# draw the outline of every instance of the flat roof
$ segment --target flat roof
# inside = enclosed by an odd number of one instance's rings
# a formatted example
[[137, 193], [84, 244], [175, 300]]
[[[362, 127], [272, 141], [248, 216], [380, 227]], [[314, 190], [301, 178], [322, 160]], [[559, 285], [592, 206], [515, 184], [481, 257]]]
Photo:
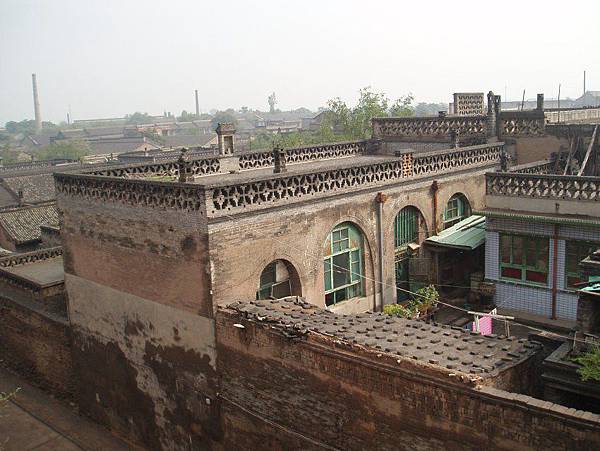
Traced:
[[64, 273], [63, 260], [62, 256], [57, 257], [44, 260], [40, 260], [32, 263], [22, 265], [0, 268], [3, 271], [39, 285], [43, 287], [55, 285], [64, 282]]
[[286, 177], [292, 175], [309, 174], [336, 169], [353, 168], [362, 165], [376, 164], [388, 162], [394, 162], [401, 159], [394, 156], [368, 155], [352, 155], [350, 156], [338, 157], [329, 159], [308, 161], [300, 163], [286, 164], [286, 172], [280, 173], [274, 173], [272, 166], [258, 169], [252, 169], [229, 173], [219, 173], [199, 176], [194, 180], [194, 184], [209, 186], [218, 186], [249, 182], [257, 180], [263, 180], [274, 178]]

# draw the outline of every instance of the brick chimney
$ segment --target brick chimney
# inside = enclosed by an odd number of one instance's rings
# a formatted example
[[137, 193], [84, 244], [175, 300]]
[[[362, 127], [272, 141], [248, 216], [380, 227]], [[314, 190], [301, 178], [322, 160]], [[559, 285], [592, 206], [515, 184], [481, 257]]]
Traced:
[[274, 167], [273, 173], [283, 173], [287, 172], [286, 165], [286, 153], [284, 149], [278, 148], [276, 147], [273, 149]]

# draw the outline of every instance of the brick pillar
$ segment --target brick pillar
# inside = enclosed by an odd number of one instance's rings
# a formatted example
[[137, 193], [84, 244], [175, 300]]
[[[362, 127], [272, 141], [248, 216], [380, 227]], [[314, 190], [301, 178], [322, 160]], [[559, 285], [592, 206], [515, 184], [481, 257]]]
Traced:
[[286, 165], [286, 154], [284, 149], [278, 148], [273, 148], [274, 168], [274, 173], [283, 173], [287, 172]]
[[495, 97], [493, 92], [489, 91], [487, 95], [487, 135], [488, 139], [493, 139], [497, 137], [496, 130], [496, 125], [495, 102]]

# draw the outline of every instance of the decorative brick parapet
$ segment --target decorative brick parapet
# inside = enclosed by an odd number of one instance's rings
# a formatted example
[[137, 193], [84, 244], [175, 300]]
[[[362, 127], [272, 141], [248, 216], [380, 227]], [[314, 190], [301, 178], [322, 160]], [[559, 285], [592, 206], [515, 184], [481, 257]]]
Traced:
[[4, 268], [18, 266], [37, 262], [62, 256], [63, 251], [61, 246], [56, 247], [47, 248], [25, 253], [18, 254], [0, 258], [0, 267]]
[[486, 178], [486, 195], [507, 196], [562, 200], [592, 201], [596, 202], [600, 201], [600, 177], [591, 177], [533, 174], [528, 173], [487, 173]]
[[205, 210], [204, 203], [204, 186], [186, 183], [164, 182], [135, 179], [126, 179], [115, 177], [106, 177], [82, 174], [55, 174], [56, 191], [58, 196], [78, 197], [86, 200], [109, 201], [130, 205], [162, 209], [192, 211], [202, 214]]
[[433, 152], [421, 153], [413, 157], [413, 175], [422, 175], [453, 170], [457, 168], [486, 165], [499, 161], [502, 151], [504, 147], [504, 143], [497, 143], [493, 144], [489, 144], [459, 148], [444, 152]]
[[375, 118], [372, 120], [373, 128], [373, 137], [387, 140], [410, 141], [419, 141], [423, 140], [432, 141], [449, 141], [451, 132], [455, 132], [460, 136], [464, 138], [480, 137], [485, 138], [487, 131], [487, 117], [484, 115], [473, 115], [469, 116], [449, 116], [394, 118]]
[[532, 174], [550, 174], [554, 169], [555, 163], [549, 160], [543, 160], [535, 162], [511, 167], [509, 172], [513, 173]]
[[[106, 166], [100, 169], [96, 169], [82, 172], [93, 175], [118, 177], [129, 178], [166, 177], [177, 177], [179, 174], [179, 166], [176, 159], [175, 160], [157, 163], [126, 164], [122, 165]], [[190, 168], [193, 175], [198, 176], [213, 174], [218, 173], [220, 169], [220, 159], [215, 157], [211, 158], [207, 158], [203, 156], [195, 158], [189, 159]]]
[[543, 111], [537, 110], [531, 110], [529, 111], [513, 111], [501, 112], [499, 119], [500, 123], [499, 128], [500, 134], [504, 137], [542, 136], [540, 135], [545, 135], [545, 120]]
[[[267, 176], [262, 175], [240, 182], [212, 180], [199, 184], [168, 182], [82, 174], [55, 174], [57, 196], [79, 197], [88, 200], [110, 201], [161, 209], [195, 211], [208, 216], [221, 216], [225, 214], [270, 207], [283, 202], [291, 203], [311, 198], [358, 191], [413, 178], [449, 173], [458, 170], [495, 165], [503, 148], [503, 143], [455, 148], [442, 153], [431, 152], [414, 155], [407, 152], [396, 159], [388, 158], [383, 161], [354, 164], [349, 160], [344, 164], [327, 169], [301, 171]], [[356, 147], [349, 146], [337, 150], [354, 152]]]
[[[286, 159], [286, 164], [291, 164], [312, 161], [345, 157], [365, 153], [367, 148], [368, 141], [360, 141], [344, 142], [313, 146], [285, 149]], [[239, 166], [240, 170], [263, 168], [270, 167], [274, 164], [272, 151], [263, 151], [239, 154]]]

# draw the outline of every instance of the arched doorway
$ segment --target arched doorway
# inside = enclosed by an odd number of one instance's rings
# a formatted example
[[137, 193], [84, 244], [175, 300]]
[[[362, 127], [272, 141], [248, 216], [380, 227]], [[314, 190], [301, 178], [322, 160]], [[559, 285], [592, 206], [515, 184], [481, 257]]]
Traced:
[[471, 215], [471, 207], [466, 197], [460, 193], [455, 193], [448, 201], [445, 208], [443, 218], [443, 228], [446, 229], [465, 219]]
[[301, 296], [301, 288], [298, 273], [292, 264], [285, 260], [278, 259], [271, 262], [264, 268], [260, 276], [259, 286], [256, 295], [256, 299], [277, 299], [289, 296]]
[[397, 301], [402, 302], [409, 299], [410, 282], [411, 278], [410, 269], [410, 258], [418, 252], [418, 246], [420, 242], [425, 234], [423, 230], [424, 222], [421, 214], [419, 210], [412, 206], [406, 206], [396, 216], [394, 222], [394, 249], [395, 277]]
[[324, 244], [324, 276], [325, 302], [326, 306], [331, 306], [350, 299], [364, 296], [364, 240], [361, 232], [355, 225], [349, 222], [345, 222], [336, 226], [328, 236]]

